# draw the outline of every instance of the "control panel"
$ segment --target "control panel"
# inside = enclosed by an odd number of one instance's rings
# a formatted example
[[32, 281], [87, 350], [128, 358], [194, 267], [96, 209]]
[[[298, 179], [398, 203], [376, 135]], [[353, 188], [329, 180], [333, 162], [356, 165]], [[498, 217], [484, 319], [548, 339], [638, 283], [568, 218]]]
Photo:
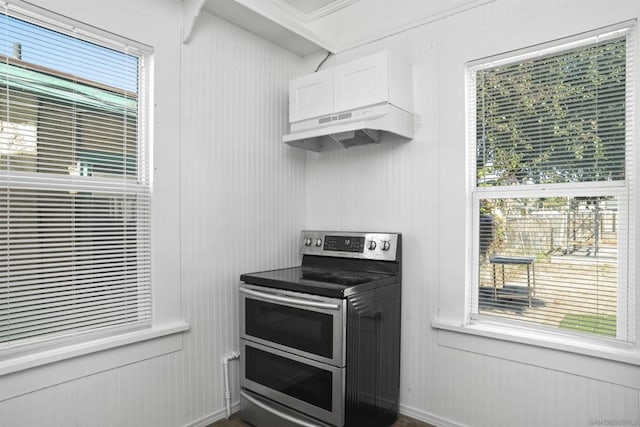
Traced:
[[399, 233], [372, 233], [350, 232], [336, 232], [314, 231], [306, 230], [301, 232], [301, 253], [311, 255], [330, 256], [337, 257], [371, 259], [378, 260], [395, 261], [399, 237]]

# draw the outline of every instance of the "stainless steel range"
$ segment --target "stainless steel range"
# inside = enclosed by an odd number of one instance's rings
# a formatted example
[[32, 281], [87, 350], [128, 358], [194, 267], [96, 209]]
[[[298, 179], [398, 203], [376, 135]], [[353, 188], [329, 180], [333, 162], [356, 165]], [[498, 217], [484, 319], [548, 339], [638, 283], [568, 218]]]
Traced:
[[241, 418], [258, 427], [318, 426], [388, 427], [397, 419], [399, 383], [401, 299], [401, 235], [397, 233], [375, 233], [304, 231], [300, 235], [301, 266], [240, 275], [240, 334]]

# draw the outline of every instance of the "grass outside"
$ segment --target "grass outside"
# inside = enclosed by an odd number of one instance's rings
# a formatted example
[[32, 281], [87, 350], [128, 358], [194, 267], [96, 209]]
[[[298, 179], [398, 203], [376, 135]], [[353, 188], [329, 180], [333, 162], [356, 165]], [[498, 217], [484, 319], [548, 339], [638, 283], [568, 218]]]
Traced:
[[559, 328], [568, 329], [586, 333], [616, 337], [616, 317], [609, 315], [590, 315], [569, 313], [560, 321]]

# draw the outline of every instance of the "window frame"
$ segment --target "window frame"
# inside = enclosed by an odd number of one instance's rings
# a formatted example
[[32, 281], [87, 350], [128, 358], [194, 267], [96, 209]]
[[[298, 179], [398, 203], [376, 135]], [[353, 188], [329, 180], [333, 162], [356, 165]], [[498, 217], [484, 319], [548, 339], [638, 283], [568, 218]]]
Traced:
[[[635, 183], [637, 166], [634, 146], [636, 106], [633, 102], [636, 88], [634, 84], [637, 73], [634, 63], [632, 72], [627, 66], [627, 82], [632, 82], [626, 93], [626, 103], [632, 107], [626, 109], [626, 122], [631, 124], [626, 131], [625, 152], [625, 180], [599, 181], [558, 184], [534, 184], [510, 186], [481, 187], [477, 185], [476, 166], [477, 141], [476, 134], [476, 71], [520, 62], [539, 56], [549, 56], [592, 45], [597, 41], [627, 37], [626, 55], [627, 65], [636, 57], [636, 21], [628, 21], [619, 24], [539, 45], [469, 62], [465, 69], [467, 129], [466, 133], [467, 161], [467, 219], [466, 246], [467, 274], [464, 311], [465, 315], [463, 326], [478, 326], [480, 331], [484, 329], [499, 331], [507, 336], [513, 333], [539, 338], [543, 342], [548, 336], [552, 342], [558, 338], [572, 344], [572, 348], [578, 348], [586, 345], [627, 352], [631, 351], [635, 356], [637, 300], [634, 281], [635, 239], [635, 221], [637, 214], [634, 203], [636, 194]], [[480, 241], [480, 201], [484, 199], [495, 199], [557, 197], [582, 196], [617, 196], [620, 205], [626, 206], [619, 210], [619, 231], [618, 248], [617, 323], [618, 337], [623, 336], [628, 338], [615, 340], [597, 335], [578, 334], [551, 327], [547, 327], [524, 321], [517, 321], [478, 313]], [[452, 329], [444, 323], [435, 322], [444, 329]]]
[[[54, 169], [17, 171], [10, 165], [3, 173], [8, 190], [17, 192], [46, 191], [61, 195], [71, 194], [72, 204], [82, 203], [82, 196], [76, 201], [76, 193], [85, 192], [90, 195], [88, 199], [91, 206], [102, 200], [136, 197], [136, 274], [148, 277], [131, 291], [139, 302], [141, 293], [151, 292], [151, 223], [151, 187], [149, 178], [151, 167], [149, 156], [151, 142], [146, 131], [145, 112], [148, 97], [147, 90], [146, 60], [152, 52], [148, 48], [119, 43], [96, 37], [49, 22], [45, 23], [36, 17], [6, 8], [2, 16], [24, 22], [30, 32], [41, 27], [50, 41], [57, 45], [61, 43], [89, 42], [96, 46], [96, 50], [90, 50], [95, 62], [109, 50], [137, 58], [135, 72], [137, 82], [135, 119], [136, 123], [135, 147], [136, 151], [136, 164], [135, 175], [129, 174], [124, 167], [121, 174], [83, 176], [72, 172], [59, 173]], [[34, 334], [33, 338], [12, 338], [13, 334], [8, 334], [9, 339], [0, 343], [0, 356], [9, 357], [13, 354], [24, 354], [31, 349], [54, 348], [62, 343], [80, 343], [94, 339], [120, 335], [151, 326], [151, 311], [145, 314], [144, 306], [151, 303], [151, 296], [147, 296], [149, 301], [138, 305], [137, 313], [122, 324], [108, 326], [102, 322], [76, 332], [82, 320], [71, 323], [71, 327], [63, 332], [50, 332], [37, 336], [31, 328], [28, 334]], [[58, 96], [35, 96], [33, 105], [36, 117], [41, 117], [43, 107], [55, 117], [54, 121], [44, 123], [43, 137], [54, 138], [53, 149], [58, 150], [54, 158], [62, 162], [72, 160], [85, 138], [81, 125], [81, 118], [90, 112], [110, 114], [110, 111], [93, 110], [82, 105], [77, 106], [64, 95]], [[49, 68], [23, 61], [19, 58], [20, 63], [36, 76], [47, 75], [65, 81], [70, 78], [63, 70]], [[66, 119], [62, 116], [65, 112], [71, 115], [69, 119], [72, 138], [69, 147], [71, 158], [66, 159], [66, 152], [62, 151], [58, 141], [64, 139], [57, 130]], [[7, 86], [7, 116], [16, 102], [21, 106], [21, 92]], [[121, 114], [114, 115], [117, 124], [123, 124], [123, 137], [127, 130], [129, 108], [125, 107]], [[102, 83], [75, 76], [72, 80], [82, 86], [98, 87]], [[40, 205], [39, 196], [34, 196], [33, 207], [35, 212], [52, 208], [49, 204]], [[65, 250], [64, 255], [75, 259], [76, 252]], [[90, 282], [91, 289], [101, 286], [98, 282]], [[109, 297], [104, 303], [110, 304], [118, 299]], [[68, 242], [74, 247], [76, 240], [69, 236]], [[36, 154], [34, 166], [43, 160]], [[76, 214], [71, 214], [72, 224], [77, 223]], [[70, 274], [66, 280], [76, 280], [77, 276]], [[65, 201], [57, 200], [57, 196], [49, 196], [55, 198], [54, 205]], [[101, 311], [104, 306], [98, 305], [93, 308]], [[47, 128], [53, 126], [57, 129], [52, 132]], [[37, 130], [42, 123], [38, 121], [35, 126]], [[10, 307], [12, 301], [10, 292], [8, 302]], [[97, 124], [98, 119], [86, 123]], [[12, 216], [14, 211], [9, 210], [7, 215]], [[64, 299], [68, 305], [73, 299]], [[45, 156], [44, 162], [52, 160]], [[74, 106], [68, 109], [67, 102]], [[37, 228], [42, 223], [37, 219]], [[96, 211], [94, 215], [105, 215]], [[71, 236], [76, 232], [75, 224]], [[51, 296], [57, 300], [59, 294]], [[31, 309], [26, 316], [33, 315]], [[43, 145], [50, 145], [43, 140]], [[128, 136], [125, 144], [130, 142]], [[43, 239], [49, 238], [45, 233]]]
[[[139, 30], [130, 19], [114, 20], [110, 14], [96, 15], [95, 10], [79, 10], [70, 4], [68, 11], [63, 7], [55, 12], [17, 0], [10, 0], [4, 7], [20, 18], [64, 29], [101, 44], [129, 45], [145, 52], [145, 75], [139, 78], [147, 84], [140, 94], [147, 99], [142, 104], [145, 136], [148, 140], [148, 170], [151, 195], [152, 277], [152, 319], [149, 328], [107, 336], [95, 336], [81, 342], [62, 341], [52, 347], [43, 346], [8, 355], [0, 354], [0, 377], [4, 385], [0, 389], [0, 401], [39, 389], [110, 369], [178, 351], [183, 348], [182, 333], [190, 329], [182, 317], [180, 296], [179, 233], [174, 225], [180, 218], [175, 202], [179, 197], [179, 169], [173, 166], [179, 154], [179, 145], [171, 143], [180, 136], [174, 120], [156, 121], [153, 116], [176, 117], [180, 111], [173, 101], [179, 93], [178, 86], [155, 88], [155, 81], [172, 81], [179, 70], [179, 64], [171, 59], [179, 56], [180, 45], [174, 41], [179, 32], [177, 28], [172, 32], [165, 29]], [[160, 140], [160, 147], [153, 147], [156, 139]]]

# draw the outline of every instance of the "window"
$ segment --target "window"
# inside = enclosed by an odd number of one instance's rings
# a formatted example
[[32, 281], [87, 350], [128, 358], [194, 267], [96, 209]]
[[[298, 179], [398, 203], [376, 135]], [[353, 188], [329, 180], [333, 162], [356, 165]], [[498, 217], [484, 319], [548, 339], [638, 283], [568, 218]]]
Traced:
[[149, 326], [151, 322], [151, 288], [149, 151], [144, 128], [144, 52], [87, 34], [71, 27], [57, 26], [10, 12], [0, 15], [0, 178], [4, 181], [0, 190], [0, 350], [7, 352], [54, 339], [101, 336]]
[[627, 342], [635, 342], [635, 295], [633, 278], [635, 201], [633, 197], [634, 161], [631, 150], [633, 109], [633, 59], [634, 45], [631, 28], [611, 28], [599, 33], [473, 63], [468, 66], [470, 193], [472, 212], [470, 310], [470, 321], [492, 321], [575, 335], [606, 338]]

